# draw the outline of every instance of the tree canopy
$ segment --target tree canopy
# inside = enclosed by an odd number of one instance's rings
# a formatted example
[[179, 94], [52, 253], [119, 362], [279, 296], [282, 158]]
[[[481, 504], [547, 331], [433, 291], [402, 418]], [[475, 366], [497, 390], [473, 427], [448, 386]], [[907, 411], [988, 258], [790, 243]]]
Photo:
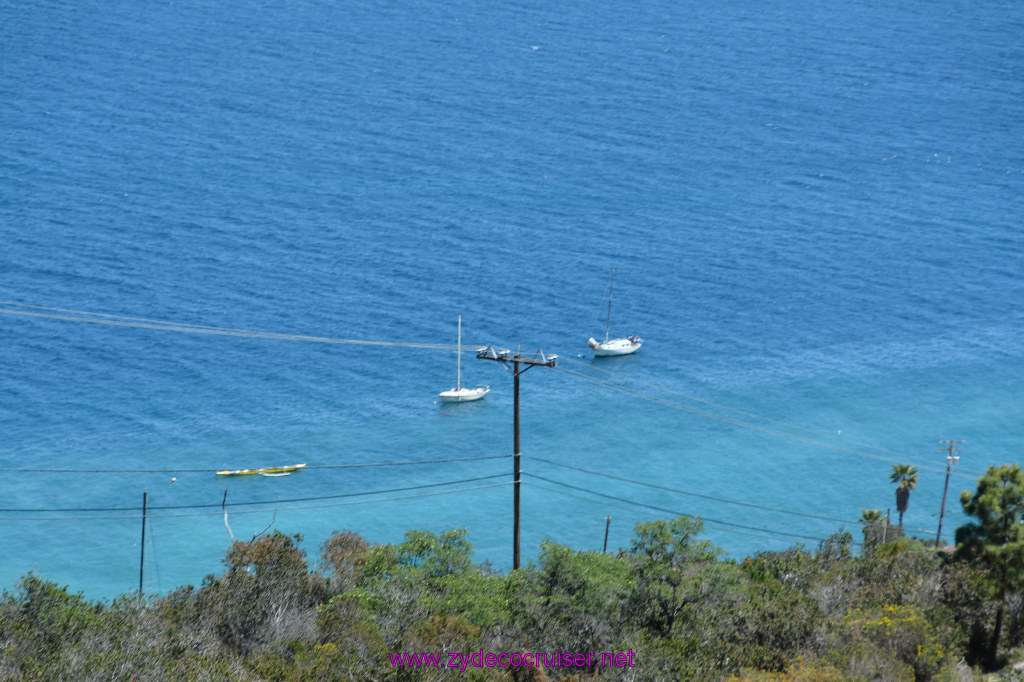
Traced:
[[976, 492], [962, 491], [961, 500], [964, 511], [976, 520], [957, 529], [956, 536], [958, 556], [980, 564], [988, 570], [988, 583], [997, 602], [996, 620], [990, 644], [988, 662], [990, 666], [995, 666], [1007, 593], [1020, 592], [1024, 585], [1024, 472], [1018, 464], [1007, 464], [999, 467], [991, 466], [979, 480]]

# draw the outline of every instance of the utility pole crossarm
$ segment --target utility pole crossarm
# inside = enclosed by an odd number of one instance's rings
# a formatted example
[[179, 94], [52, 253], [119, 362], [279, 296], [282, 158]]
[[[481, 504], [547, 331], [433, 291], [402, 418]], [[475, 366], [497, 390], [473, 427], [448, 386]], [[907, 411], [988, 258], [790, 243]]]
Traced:
[[482, 347], [477, 349], [477, 358], [502, 362], [503, 364], [512, 362], [528, 366], [523, 371], [535, 365], [542, 365], [550, 367], [556, 367], [558, 355], [545, 355], [541, 350], [534, 354], [524, 355], [518, 352], [514, 354], [509, 349], [495, 349], [492, 347]]

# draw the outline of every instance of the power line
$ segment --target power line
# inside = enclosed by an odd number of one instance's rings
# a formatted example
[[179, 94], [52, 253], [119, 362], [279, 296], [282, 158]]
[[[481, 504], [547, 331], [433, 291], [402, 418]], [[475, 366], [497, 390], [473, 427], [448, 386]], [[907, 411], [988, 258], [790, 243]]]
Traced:
[[[650, 517], [657, 515], [649, 511], [639, 511], [632, 507], [612, 503], [602, 500], [597, 500], [581, 495], [579, 495], [529, 482], [527, 482], [529, 487], [597, 504], [603, 507], [609, 507], [640, 514]], [[729, 532], [735, 534], [751, 537], [774, 540], [776, 539], [775, 534], [768, 534], [774, 531], [767, 530], [761, 533], [738, 530], [730, 527]], [[809, 539], [824, 542], [825, 538], [818, 538], [807, 536], [803, 536]], [[861, 543], [854, 542], [854, 546], [859, 546]], [[696, 516], [704, 521], [703, 517]]]
[[813, 514], [724, 498], [637, 480], [560, 463], [534, 456], [529, 456], [530, 459], [552, 465], [592, 475], [680, 494], [725, 503], [808, 518], [843, 523], [859, 523], [858, 521]]
[[[506, 474], [494, 474], [485, 476], [421, 485], [370, 491], [298, 498], [220, 503], [176, 505], [150, 505], [148, 509], [161, 511], [232, 507], [264, 506], [336, 499], [383, 494], [451, 485], [455, 485], [499, 478]], [[541, 457], [529, 456], [533, 460], [555, 466], [609, 479], [663, 490], [674, 493], [742, 506], [808, 518], [856, 525], [861, 522], [752, 503], [699, 493], [555, 462]], [[0, 509], [0, 513], [82, 513], [127, 512], [136, 511], [138, 507], [56, 508], [32, 508]], [[507, 459], [510, 455], [500, 455], [469, 458], [456, 458], [399, 462], [368, 463], [361, 465], [337, 465], [342, 466], [373, 466], [436, 463], [496, 459]], [[104, 517], [91, 516], [79, 518], [136, 518], [131, 516]], [[922, 529], [907, 528], [912, 531], [929, 532]], [[3, 517], [9, 521], [16, 517]], [[261, 512], [266, 510], [260, 509], [250, 511]], [[243, 513], [237, 509], [234, 513]]]
[[[294, 511], [331, 508], [361, 504], [369, 504], [458, 493], [511, 485], [511, 481], [451, 490], [366, 500], [357, 500], [325, 504], [283, 508], [278, 511]], [[3, 517], [3, 521], [49, 521], [53, 520], [72, 521], [84, 520], [88, 521], [103, 520], [136, 520], [142, 517], [141, 513], [129, 515], [109, 516], [69, 516], [59, 517], [51, 516], [29, 517]], [[172, 514], [147, 514], [147, 519], [160, 518], [180, 518], [210, 516], [220, 516], [222, 512], [218, 511]], [[270, 509], [250, 509], [248, 510], [234, 510], [233, 514], [267, 513]]]
[[53, 312], [35, 312], [27, 310], [10, 310], [0, 309], [0, 314], [13, 315], [93, 324], [199, 334], [320, 343], [444, 350], [457, 350], [450, 344], [438, 344], [411, 342], [400, 342], [334, 338], [219, 327], [153, 320], [38, 306], [9, 302], [0, 302], [0, 305], [17, 306]]
[[[892, 458], [881, 455], [854, 449], [794, 434], [696, 408], [611, 382], [587, 376], [581, 373], [563, 369], [555, 369], [555, 371], [576, 379], [679, 410], [753, 430], [821, 447], [881, 461], [892, 464]], [[918, 464], [918, 469], [944, 474], [944, 469]], [[954, 474], [970, 478], [972, 474], [965, 472], [954, 472]], [[901, 454], [901, 458], [913, 461], [918, 459]], [[758, 418], [784, 425], [784, 423], [762, 417]], [[806, 431], [800, 427], [793, 427]]]
[[491, 475], [457, 480], [380, 490], [298, 498], [271, 501], [226, 503], [207, 505], [151, 506], [151, 509], [165, 510], [172, 509], [196, 509], [210, 507], [267, 505], [281, 503], [305, 502], [346, 498], [416, 490], [468, 483], [497, 478], [505, 476], [505, 474], [495, 474]]
[[[128, 469], [106, 468], [37, 468], [15, 467], [0, 467], [0, 472], [43, 473], [216, 473], [224, 468], [136, 468]], [[340, 469], [415, 465], [473, 461], [495, 459], [507, 459], [513, 455], [491, 455], [489, 456], [419, 460], [391, 461], [348, 464], [326, 465], [309, 465], [304, 469]]]
[[618, 379], [638, 384], [662, 392], [678, 396], [687, 400], [738, 414], [824, 438], [830, 438], [853, 445], [864, 447], [906, 458], [907, 454], [866, 443], [843, 438], [837, 438], [831, 434], [824, 433], [740, 409], [731, 407], [700, 398], [667, 388], [622, 375], [603, 368], [586, 364], [568, 357], [567, 362], [573, 362], [594, 371], [610, 375]]
[[[613, 480], [619, 481], [703, 499], [795, 516], [858, 526], [863, 522], [859, 520], [853, 520], [810, 513], [725, 498], [681, 489], [615, 475], [560, 463], [530, 455], [529, 460], [542, 462], [547, 464]], [[914, 528], [907, 528], [904, 530], [922, 532], [931, 532], [924, 529]]]
[[[0, 310], [2, 314], [17, 315], [66, 321], [192, 333], [323, 343], [447, 350], [457, 350], [456, 346], [441, 344], [345, 339], [280, 333], [167, 321], [21, 303], [1, 300], [0, 305], [32, 310]], [[891, 458], [779, 431], [681, 404], [565, 369], [555, 369], [563, 374], [600, 386], [625, 393], [653, 402], [735, 425], [835, 450], [891, 463]], [[712, 407], [823, 438], [836, 437], [796, 425], [716, 403], [670, 389], [621, 375], [602, 368], [587, 366], [591, 371], [599, 371], [616, 378]], [[944, 474], [944, 470], [926, 464], [919, 458], [884, 448], [846, 439], [837, 439], [842, 442], [898, 456], [903, 459], [918, 462], [918, 469]], [[983, 473], [964, 470], [951, 474], [968, 478], [979, 476]], [[570, 358], [562, 358], [570, 362], [585, 365]], [[79, 473], [69, 469], [68, 473]]]
[[[565, 483], [527, 472], [522, 472], [527, 476], [550, 483], [590, 494], [598, 497], [605, 498], [641, 507], [652, 509], [677, 516], [697, 516], [695, 515], [641, 502], [634, 501], [629, 499], [597, 492], [578, 486]], [[821, 538], [799, 534], [777, 531], [700, 516], [704, 522], [732, 528], [736, 528], [782, 536], [820, 541]]]
[[[423, 489], [451, 485], [455, 485], [503, 477], [507, 474], [495, 474], [491, 475], [451, 481], [379, 490], [278, 500], [183, 505], [150, 506], [149, 509], [157, 510], [195, 509], [247, 506], [259, 506], [276, 505], [280, 503], [290, 503], [315, 501], [346, 498]], [[0, 513], [59, 513], [66, 512], [73, 513], [134, 511], [139, 507], [107, 507], [105, 508], [74, 508], [22, 509], [12, 508], [0, 509]]]
[[[450, 344], [406, 343], [333, 338], [278, 333], [183, 323], [0, 301], [0, 305], [13, 306], [24, 310], [0, 310], [1, 313], [69, 321], [185, 332], [284, 340], [454, 350]], [[782, 431], [689, 406], [631, 388], [568, 370], [556, 369], [567, 376], [663, 405], [720, 421], [817, 446], [891, 463], [890, 458]], [[619, 379], [695, 402], [822, 438], [835, 438], [830, 435], [709, 401], [592, 366], [591, 371], [599, 371]], [[0, 470], [10, 472], [63, 473], [204, 473], [218, 470], [193, 468], [129, 469], [71, 468], [53, 469], [18, 467], [7, 467]], [[678, 493], [734, 504], [812, 518], [850, 523], [845, 520], [764, 506], [695, 493], [579, 469], [585, 472], [642, 485], [647, 485]], [[505, 457], [458, 458], [401, 462], [383, 462], [359, 464], [313, 465], [310, 469], [348, 468], [440, 463]], [[848, 444], [866, 447], [912, 460], [902, 453], [845, 439], [837, 439]], [[128, 511], [129, 507], [77, 511]], [[920, 469], [942, 473], [942, 469], [921, 465]], [[951, 472], [953, 476], [973, 477], [969, 472]]]

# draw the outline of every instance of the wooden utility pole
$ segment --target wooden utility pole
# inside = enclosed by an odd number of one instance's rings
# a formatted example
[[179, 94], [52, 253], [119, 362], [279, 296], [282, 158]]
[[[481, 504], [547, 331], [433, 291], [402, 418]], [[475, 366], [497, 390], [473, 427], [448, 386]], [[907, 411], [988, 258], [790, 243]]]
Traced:
[[540, 350], [536, 355], [524, 356], [518, 352], [514, 354], [509, 350], [505, 349], [498, 350], [488, 347], [478, 350], [477, 358], [496, 361], [500, 362], [507, 367], [511, 363], [514, 380], [514, 476], [513, 549], [513, 570], [518, 570], [520, 563], [520, 432], [519, 397], [520, 375], [534, 366], [541, 365], [549, 367], [555, 367], [557, 355], [545, 356]]
[[941, 549], [941, 538], [943, 519], [950, 475], [951, 467], [959, 462], [959, 455], [953, 453], [959, 453], [960, 449], [954, 446], [959, 443], [965, 442], [961, 440], [949, 440], [947, 441], [940, 441], [940, 444], [948, 446], [948, 448], [940, 448], [936, 450], [940, 452], [946, 451], [947, 455], [947, 464], [944, 489], [942, 499], [936, 542], [936, 547]]

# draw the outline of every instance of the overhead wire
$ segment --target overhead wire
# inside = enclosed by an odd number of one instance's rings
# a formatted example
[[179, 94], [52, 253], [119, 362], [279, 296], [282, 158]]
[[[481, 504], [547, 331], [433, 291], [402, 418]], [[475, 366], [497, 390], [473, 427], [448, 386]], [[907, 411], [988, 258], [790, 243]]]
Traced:
[[[331, 495], [269, 500], [251, 500], [227, 503], [168, 505], [151, 505], [147, 508], [152, 512], [207, 509], [233, 507], [233, 513], [262, 513], [268, 509], [237, 509], [241, 507], [263, 507], [274, 505], [331, 500], [377, 495], [476, 482], [506, 477], [508, 473], [501, 473], [484, 476], [412, 486]], [[533, 460], [593, 475], [691, 496], [722, 502], [821, 520], [855, 524], [860, 522], [755, 504], [693, 492], [558, 463], [542, 458], [530, 456]], [[0, 513], [9, 514], [33, 514], [135, 512], [139, 507], [91, 507], [82, 508], [1, 508]], [[0, 517], [5, 520], [102, 519], [124, 519], [139, 518], [139, 513], [115, 516], [58, 517], [54, 516], [34, 517]], [[217, 515], [217, 511], [192, 514], [168, 514], [150, 513], [149, 516], [164, 518], [199, 515]], [[746, 527], [741, 524], [713, 519], [706, 519], [710, 523], [740, 528]], [[528, 472], [522, 472], [527, 475], [559, 485], [574, 487]], [[772, 534], [821, 540], [816, 538], [775, 531], [764, 531]], [[335, 506], [329, 504], [325, 505], [298, 507], [286, 507], [284, 510], [317, 508]], [[659, 507], [623, 500], [631, 504], [649, 507], [662, 511], [667, 511]], [[617, 499], [623, 499], [590, 490], [590, 494]], [[411, 496], [386, 499], [404, 499]], [[929, 532], [922, 529], [906, 529]], [[511, 482], [505, 482], [497, 485], [505, 485]]]
[[[0, 313], [66, 321], [181, 332], [295, 341], [446, 350], [457, 350], [457, 345], [344, 339], [240, 329], [107, 314], [5, 301], [0, 301], [0, 305], [23, 308], [19, 310], [0, 309]], [[838, 451], [891, 463], [891, 458], [787, 432], [697, 408], [633, 388], [563, 368], [554, 368], [558, 372], [579, 380], [666, 406], [738, 426]], [[753, 419], [823, 438], [837, 440], [833, 436], [743, 410], [722, 405], [677, 391], [622, 375], [590, 365], [588, 369], [601, 372], [623, 381]], [[8, 467], [0, 467], [0, 471], [18, 472], [71, 473], [204, 473], [218, 470], [192, 468], [128, 469]], [[663, 489], [673, 492], [806, 517], [843, 522], [849, 521], [788, 510], [777, 509], [644, 483], [610, 475], [578, 469], [585, 472]], [[354, 468], [372, 466], [394, 466], [502, 458], [510, 455], [487, 457], [328, 465], [310, 465], [309, 469]], [[904, 453], [846, 439], [838, 439], [842, 443], [869, 448], [910, 460], [917, 459]], [[127, 511], [134, 508], [107, 508], [103, 509], [55, 510], [74, 512], [99, 511]], [[324, 496], [317, 498], [299, 498], [285, 502], [315, 501], [321, 499], [335, 499], [342, 496]], [[920, 465], [919, 469], [941, 473], [946, 470], [927, 465]], [[972, 477], [965, 471], [952, 471], [950, 475]], [[33, 513], [34, 510], [0, 510], [0, 512]], [[267, 503], [251, 503], [231, 503], [232, 506]], [[584, 364], [569, 358], [561, 358], [571, 363]], [[202, 508], [183, 506], [162, 508]], [[492, 477], [462, 480], [468, 482]], [[708, 521], [725, 525], [730, 522]], [[386, 492], [396, 492], [407, 489], [394, 489]]]
[[639, 507], [647, 508], [677, 516], [698, 516], [703, 522], [726, 527], [780, 536], [821, 541], [822, 538], [800, 534], [778, 531], [721, 520], [701, 515], [696, 515], [667, 508], [595, 491], [534, 474], [522, 472], [526, 475], [552, 484], [579, 491], [598, 497], [612, 500]]
[[651, 389], [680, 397], [687, 400], [755, 419], [823, 438], [828, 438], [849, 444], [898, 456], [904, 459], [912, 456], [905, 453], [859, 441], [838, 437], [790, 423], [711, 401], [668, 388], [623, 375], [595, 365], [583, 363], [572, 358], [563, 358], [564, 361], [576, 364], [595, 372], [600, 372], [611, 376], [619, 380], [637, 384]]
[[[474, 482], [509, 476], [506, 473], [464, 479], [378, 490], [277, 500], [211, 503], [207, 504], [165, 505], [148, 505], [149, 510], [170, 510], [262, 506], [280, 503], [289, 503], [328, 500], [408, 491]], [[139, 507], [108, 507], [104, 508], [60, 508], [38, 509], [0, 508], [0, 513], [72, 513], [134, 511]]]
[[[599, 500], [565, 491], [547, 487], [531, 482], [526, 482], [528, 487], [542, 490], [556, 494], [565, 496], [593, 503], [601, 506], [619, 509], [633, 513], [639, 513], [649, 517], [655, 517], [659, 515], [654, 513], [649, 510], [640, 511], [635, 508], [620, 504], [616, 504], [605, 500]], [[765, 539], [776, 540], [777, 538], [772, 535], [764, 533], [758, 533], [730, 528], [729, 532], [741, 535]], [[821, 542], [825, 539], [807, 536], [807, 539], [812, 539]], [[697, 517], [704, 521], [703, 517]], [[683, 514], [685, 517], [690, 515]]]
[[[0, 309], [0, 313], [69, 321], [182, 332], [310, 342], [449, 350], [458, 350], [458, 345], [347, 339], [271, 332], [177, 322], [28, 304], [10, 301], [0, 301], [0, 306], [18, 307], [23, 310], [10, 310]], [[668, 400], [614, 383], [589, 377], [582, 373], [555, 367], [554, 371], [597, 385], [712, 419], [838, 451], [892, 463], [892, 458], [772, 429]], [[723, 405], [667, 388], [582, 363], [563, 356], [562, 361], [584, 366], [593, 371], [605, 373], [621, 381], [628, 381], [650, 389], [775, 425], [807, 433], [818, 438], [827, 438], [897, 456], [904, 460], [921, 462], [921, 458], [885, 448], [833, 436], [747, 411]], [[982, 473], [959, 469], [950, 475], [972, 478]], [[940, 473], [946, 471], [931, 464], [918, 463], [918, 469]]]
[[775, 512], [808, 518], [844, 523], [857, 523], [857, 522], [846, 519], [784, 509], [705, 494], [638, 480], [560, 463], [530, 455], [529, 459], [554, 466], [577, 471], [591, 475], [662, 490], [683, 495], [762, 510]]
[[[816, 514], [737, 500], [706, 494], [639, 480], [561, 463], [544, 458], [531, 455], [523, 455], [526, 459], [613, 480], [647, 487], [664, 491], [728, 504], [812, 519], [855, 525], [860, 525], [862, 521]], [[932, 533], [931, 529], [905, 528], [905, 530], [926, 533]]]
[[[352, 500], [334, 503], [283, 508], [279, 511], [295, 511], [330, 508], [363, 504], [369, 504], [452, 494], [512, 485], [512, 481], [503, 482], [465, 488], [383, 498], [379, 498], [364, 500]], [[135, 514], [111, 516], [66, 516], [12, 517], [0, 517], [4, 521], [47, 521], [58, 520], [62, 521], [99, 520], [136, 520], [142, 518], [141, 511]], [[200, 512], [165, 514], [147, 514], [147, 517], [160, 518], [180, 518], [210, 516], [219, 516], [221, 511]], [[232, 511], [234, 515], [243, 514], [268, 513], [269, 509], [243, 509]]]
[[[0, 472], [41, 473], [214, 473], [224, 470], [224, 467], [215, 468], [65, 468], [14, 467], [0, 467]], [[397, 466], [432, 464], [509, 458], [513, 455], [488, 455], [476, 457], [443, 458], [424, 460], [402, 460], [379, 462], [325, 465], [308, 465], [304, 468], [309, 470], [326, 469], [340, 469]]]
[[446, 344], [384, 341], [336, 338], [271, 332], [173, 322], [40, 306], [12, 302], [0, 301], [0, 305], [30, 308], [35, 310], [20, 310], [0, 309], [0, 314], [23, 316], [72, 322], [199, 334], [320, 343], [444, 350], [457, 350], [457, 346]]
[[[850, 448], [740, 420], [736, 418], [717, 414], [654, 395], [647, 394], [639, 390], [597, 378], [588, 376], [582, 373], [555, 367], [553, 371], [596, 385], [669, 407], [719, 421], [812, 445], [888, 463], [894, 462], [891, 457]], [[945, 473], [946, 469], [919, 463], [917, 469], [939, 473]], [[974, 477], [965, 471], [950, 471], [952, 476]], [[916, 459], [912, 457], [902, 457], [912, 461]]]

